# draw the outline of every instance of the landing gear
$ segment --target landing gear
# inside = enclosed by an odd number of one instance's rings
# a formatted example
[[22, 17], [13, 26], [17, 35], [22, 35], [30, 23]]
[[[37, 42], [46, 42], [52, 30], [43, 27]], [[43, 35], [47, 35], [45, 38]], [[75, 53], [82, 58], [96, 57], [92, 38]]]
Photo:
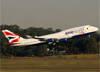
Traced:
[[54, 55], [58, 52], [57, 51], [55, 48], [57, 44], [58, 43], [50, 43], [52, 44], [48, 44], [48, 48], [47, 52], [48, 50], [48, 55]]
[[88, 36], [90, 40], [90, 35], [88, 35]]

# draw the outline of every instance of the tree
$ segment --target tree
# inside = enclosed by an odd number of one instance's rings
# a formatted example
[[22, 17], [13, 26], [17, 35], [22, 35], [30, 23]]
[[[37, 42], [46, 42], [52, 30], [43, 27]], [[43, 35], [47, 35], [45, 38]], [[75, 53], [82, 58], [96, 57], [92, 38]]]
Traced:
[[60, 32], [61, 30], [60, 29], [56, 29], [55, 32]]
[[98, 47], [97, 43], [95, 39], [90, 39], [86, 45], [86, 53], [91, 54], [98, 53], [99, 48]]
[[34, 55], [41, 57], [45, 56], [47, 53], [47, 46], [45, 45], [41, 45], [43, 46], [37, 46], [36, 51], [35, 49], [35, 54]]

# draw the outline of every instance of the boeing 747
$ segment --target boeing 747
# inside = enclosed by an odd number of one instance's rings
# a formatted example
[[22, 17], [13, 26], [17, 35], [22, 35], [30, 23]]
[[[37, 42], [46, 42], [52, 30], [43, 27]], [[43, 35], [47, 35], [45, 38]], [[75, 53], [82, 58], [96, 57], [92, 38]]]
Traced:
[[9, 41], [8, 45], [13, 46], [24, 46], [35, 45], [46, 44], [47, 42], [47, 44], [59, 42], [68, 41], [66, 40], [70, 39], [82, 36], [87, 35], [88, 35], [97, 31], [98, 29], [99, 28], [89, 25], [84, 25], [86, 26], [82, 26], [69, 29], [61, 31], [61, 32], [51, 34], [40, 36], [36, 36], [33, 38], [29, 36], [28, 37], [30, 38], [26, 39], [21, 37], [16, 34], [15, 34], [12, 32], [8, 30], [2, 30], [3, 33], [8, 40]]

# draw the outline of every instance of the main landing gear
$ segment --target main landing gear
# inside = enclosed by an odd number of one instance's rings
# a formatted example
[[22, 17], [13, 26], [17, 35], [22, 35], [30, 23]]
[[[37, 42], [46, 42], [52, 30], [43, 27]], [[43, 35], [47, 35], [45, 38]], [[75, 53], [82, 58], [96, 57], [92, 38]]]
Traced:
[[49, 43], [47, 47], [49, 48], [47, 49], [48, 55], [55, 55], [57, 53], [56, 46], [58, 43]]

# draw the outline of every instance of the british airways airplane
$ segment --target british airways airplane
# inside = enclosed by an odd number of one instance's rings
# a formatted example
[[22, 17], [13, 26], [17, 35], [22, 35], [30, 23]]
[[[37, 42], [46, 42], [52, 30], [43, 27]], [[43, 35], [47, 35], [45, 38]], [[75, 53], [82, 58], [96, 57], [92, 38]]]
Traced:
[[29, 36], [28, 37], [30, 38], [26, 39], [21, 37], [8, 30], [2, 30], [2, 31], [5, 36], [9, 41], [8, 45], [13, 46], [25, 46], [34, 45], [47, 44], [45, 43], [49, 44], [53, 43], [53, 44], [57, 42], [61, 42], [66, 41], [69, 39], [70, 39], [82, 36], [87, 35], [88, 35], [97, 31], [98, 29], [98, 28], [93, 26], [87, 25], [83, 26], [82, 26], [69, 29], [61, 31], [61, 32], [51, 34], [40, 36], [36, 36], [33, 38]]

